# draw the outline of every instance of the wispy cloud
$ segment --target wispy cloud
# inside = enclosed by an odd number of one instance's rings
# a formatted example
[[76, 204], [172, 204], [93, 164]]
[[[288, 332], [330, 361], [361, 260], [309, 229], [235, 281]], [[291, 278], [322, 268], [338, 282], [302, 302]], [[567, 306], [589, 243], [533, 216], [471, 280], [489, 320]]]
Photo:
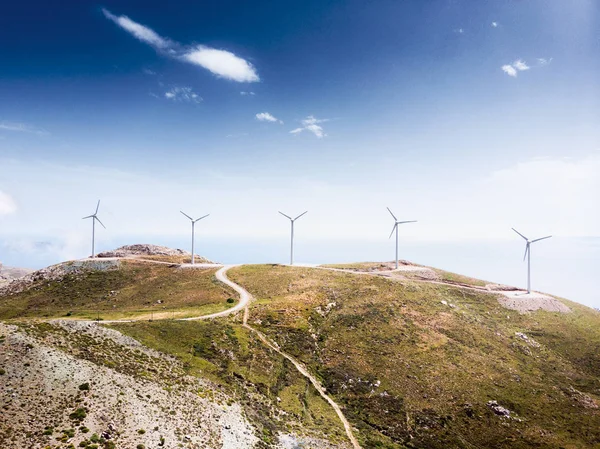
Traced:
[[17, 208], [16, 203], [12, 197], [6, 193], [0, 190], [0, 215], [8, 215], [16, 212]]
[[40, 129], [28, 124], [19, 122], [14, 122], [0, 121], [0, 130], [10, 131], [15, 132], [22, 132], [35, 134], [40, 135], [49, 135], [49, 132], [42, 129]]
[[311, 115], [301, 121], [303, 126], [290, 131], [290, 133], [295, 134], [301, 133], [303, 131], [307, 131], [311, 132], [318, 138], [322, 138], [328, 136], [324, 132], [323, 128], [319, 124], [329, 121], [329, 119], [318, 119]]
[[554, 58], [538, 58], [537, 61], [539, 66], [545, 66], [551, 63], [553, 59]]
[[178, 102], [199, 103], [203, 101], [202, 97], [197, 94], [189, 87], [173, 87], [164, 94], [165, 98]]
[[141, 41], [160, 49], [167, 49], [173, 46], [173, 42], [168, 39], [163, 38], [150, 28], [133, 21], [128, 17], [123, 15], [119, 16], [115, 16], [108, 10], [103, 8], [102, 11], [106, 18], [112, 21]]
[[520, 71], [525, 71], [530, 69], [530, 67], [523, 61], [519, 59], [520, 60], [516, 60], [513, 64], [513, 67]]
[[497, 28], [498, 26], [498, 22], [493, 21], [492, 23], [491, 21], [491, 25], [493, 28]]
[[508, 75], [512, 77], [517, 77], [519, 71], [525, 71], [530, 69], [530, 68], [523, 60], [519, 59], [510, 64], [502, 65], [501, 69]]
[[156, 75], [158, 74], [154, 71], [150, 69], [145, 68], [144, 70], [143, 68], [143, 72], [144, 74], [152, 76]]
[[261, 113], [257, 113], [255, 116], [258, 121], [274, 122], [278, 122], [283, 125], [283, 122], [267, 112], [263, 112]]
[[240, 94], [240, 95], [245, 96], [254, 96], [256, 95], [255, 92], [249, 91], [250, 92], [245, 91], [241, 91]]
[[254, 67], [251, 63], [229, 51], [199, 45], [192, 47], [186, 47], [176, 42], [161, 36], [150, 28], [136, 22], [125, 16], [117, 16], [103, 8], [104, 16], [139, 40], [153, 47], [162, 54], [172, 58], [204, 68], [219, 77], [239, 82], [258, 82], [260, 79]]
[[454, 33], [459, 34], [464, 34], [465, 30], [463, 28], [459, 28], [457, 29], [453, 29]]

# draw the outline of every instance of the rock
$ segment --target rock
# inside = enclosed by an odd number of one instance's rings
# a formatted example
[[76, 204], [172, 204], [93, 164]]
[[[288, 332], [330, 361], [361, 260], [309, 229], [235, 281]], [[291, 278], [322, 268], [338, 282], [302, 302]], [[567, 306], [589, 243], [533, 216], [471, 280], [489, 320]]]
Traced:
[[510, 410], [507, 409], [501, 406], [495, 400], [491, 400], [487, 402], [487, 405], [496, 415], [504, 417], [510, 417], [511, 414]]

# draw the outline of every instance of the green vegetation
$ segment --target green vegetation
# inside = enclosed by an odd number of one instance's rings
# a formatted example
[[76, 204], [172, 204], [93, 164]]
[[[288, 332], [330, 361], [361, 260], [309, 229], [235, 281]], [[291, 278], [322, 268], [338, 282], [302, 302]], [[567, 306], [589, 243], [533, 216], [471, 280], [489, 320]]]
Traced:
[[[306, 379], [285, 359], [267, 348], [247, 329], [237, 323], [218, 320], [181, 322], [177, 321], [121, 323], [112, 327], [137, 339], [145, 345], [176, 356], [182, 361], [188, 374], [210, 379], [224, 387], [231, 396], [238, 397], [245, 406], [245, 412], [250, 420], [257, 426], [264, 442], [274, 442], [277, 431], [283, 428], [303, 433], [307, 430], [326, 435], [334, 441], [345, 441], [345, 432], [335, 413]], [[272, 414], [272, 404], [276, 404], [288, 413], [285, 417]], [[198, 395], [205, 396], [207, 391], [198, 391]]]
[[[357, 436], [364, 447], [426, 447], [430, 448], [467, 447], [523, 448], [530, 447], [593, 447], [600, 444], [600, 383], [600, 313], [576, 304], [566, 303], [574, 311], [568, 315], [540, 312], [523, 316], [503, 308], [493, 295], [451, 286], [405, 281], [401, 283], [374, 276], [364, 276], [320, 270], [274, 266], [244, 266], [229, 271], [229, 277], [249, 290], [258, 300], [251, 306], [249, 323], [268, 335], [286, 351], [309, 366], [344, 409], [345, 415], [358, 430]], [[498, 417], [487, 403], [493, 399], [511, 411], [512, 418]], [[442, 304], [442, 299], [455, 308]]]
[[69, 418], [74, 421], [82, 421], [87, 416], [87, 412], [86, 408], [77, 408], [76, 410], [69, 415]]
[[94, 270], [90, 269], [66, 274], [59, 280], [40, 280], [21, 293], [0, 297], [0, 319], [31, 317], [57, 317], [117, 319], [129, 317], [170, 318], [218, 312], [233, 306], [227, 300], [234, 294], [229, 288], [218, 282], [214, 276], [216, 269], [180, 269], [177, 265], [155, 264], [133, 261], [122, 261], [117, 269]]

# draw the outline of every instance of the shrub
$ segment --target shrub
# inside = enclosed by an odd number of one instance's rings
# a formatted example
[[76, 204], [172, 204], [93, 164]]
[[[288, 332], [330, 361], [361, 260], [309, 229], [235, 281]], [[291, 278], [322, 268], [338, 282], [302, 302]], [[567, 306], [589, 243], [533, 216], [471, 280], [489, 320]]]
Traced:
[[74, 412], [69, 415], [70, 420], [81, 421], [87, 416], [87, 410], [84, 408], [77, 408]]
[[80, 391], [89, 391], [90, 387], [88, 382], [82, 384], [78, 387]]

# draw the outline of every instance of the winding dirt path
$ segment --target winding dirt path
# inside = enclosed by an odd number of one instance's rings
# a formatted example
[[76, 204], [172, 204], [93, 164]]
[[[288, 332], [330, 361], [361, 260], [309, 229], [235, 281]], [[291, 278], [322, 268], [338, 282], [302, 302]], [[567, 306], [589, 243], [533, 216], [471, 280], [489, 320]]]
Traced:
[[[177, 321], [190, 321], [212, 319], [231, 315], [243, 310], [243, 326], [250, 331], [256, 334], [261, 341], [268, 347], [276, 352], [291, 362], [298, 371], [311, 382], [322, 398], [333, 408], [344, 427], [347, 435], [354, 449], [362, 449], [353, 433], [351, 425], [344, 415], [338, 404], [326, 393], [325, 389], [315, 377], [309, 372], [305, 366], [290, 355], [280, 349], [278, 344], [259, 331], [253, 328], [248, 324], [249, 312], [248, 306], [252, 298], [251, 294], [241, 286], [233, 282], [226, 276], [226, 272], [230, 269], [240, 265], [224, 265], [215, 274], [216, 278], [221, 282], [235, 290], [240, 296], [239, 302], [233, 307], [221, 312], [193, 317], [174, 319]], [[105, 324], [129, 322], [139, 321], [135, 319], [129, 320], [109, 320], [101, 322]]]
[[[237, 310], [244, 307], [243, 325], [245, 328], [256, 334], [261, 341], [268, 347], [276, 352], [292, 363], [299, 372], [311, 382], [323, 399], [327, 401], [337, 414], [345, 429], [347, 435], [354, 449], [362, 449], [353, 433], [351, 425], [344, 415], [338, 404], [326, 393], [325, 389], [320, 383], [307, 369], [303, 364], [287, 353], [280, 349], [279, 345], [270, 339], [263, 333], [255, 329], [248, 324], [249, 312], [248, 305], [252, 298], [249, 292], [242, 287], [228, 279], [226, 275], [227, 270], [234, 266], [226, 266], [217, 271], [217, 278], [222, 282], [234, 289], [240, 294], [240, 299]], [[224, 312], [221, 312], [219, 316], [223, 316], [225, 312], [233, 313], [232, 308]], [[210, 316], [196, 318], [198, 319], [209, 318]]]

